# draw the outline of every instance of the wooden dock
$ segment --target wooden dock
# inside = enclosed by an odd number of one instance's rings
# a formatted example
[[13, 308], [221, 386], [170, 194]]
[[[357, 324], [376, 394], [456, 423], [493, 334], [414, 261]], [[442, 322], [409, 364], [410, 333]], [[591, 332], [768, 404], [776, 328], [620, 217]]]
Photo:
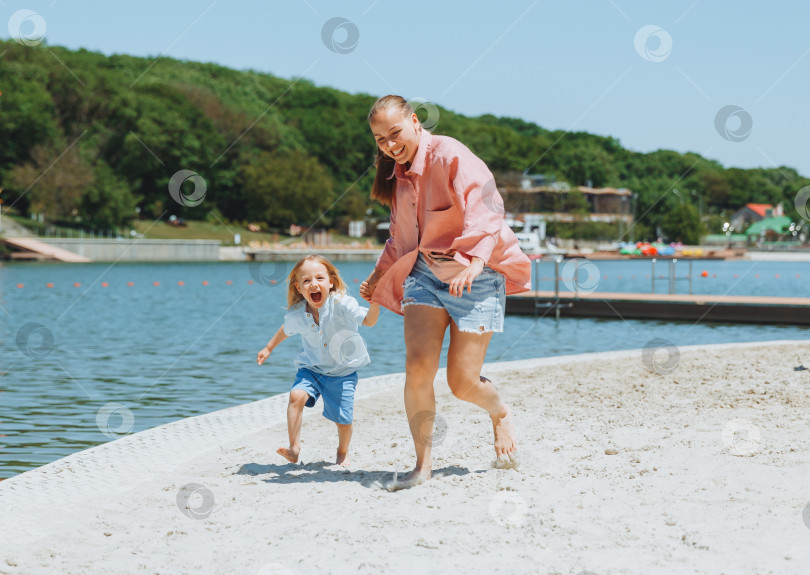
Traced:
[[506, 302], [506, 313], [520, 315], [555, 316], [558, 310], [561, 317], [579, 317], [621, 319], [646, 319], [735, 323], [810, 325], [810, 298], [713, 295], [672, 295], [666, 294], [601, 292], [587, 293], [560, 292], [558, 299], [553, 291], [538, 291], [509, 296]]

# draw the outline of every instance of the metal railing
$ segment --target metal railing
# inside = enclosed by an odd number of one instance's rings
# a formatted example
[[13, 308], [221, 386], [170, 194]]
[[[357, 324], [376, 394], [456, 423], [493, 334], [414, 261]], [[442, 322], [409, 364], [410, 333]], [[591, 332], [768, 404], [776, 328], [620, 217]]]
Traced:
[[[535, 317], [538, 309], [554, 309], [556, 317], [559, 318], [560, 314], [559, 310], [572, 307], [572, 303], [560, 303], [560, 283], [565, 281], [561, 274], [561, 267], [565, 261], [563, 255], [544, 256], [533, 260], [532, 279], [532, 290], [534, 294]], [[651, 258], [650, 263], [650, 294], [656, 294], [656, 282], [664, 280], [667, 287], [666, 292], [670, 294], [676, 294], [679, 282], [687, 282], [689, 295], [693, 294], [693, 259], [687, 260], [688, 266], [688, 273], [684, 276], [678, 276], [678, 266], [679, 262], [677, 258], [669, 259], [666, 263], [667, 275], [656, 276], [656, 265], [661, 265], [657, 258]], [[579, 297], [580, 289], [579, 273], [583, 266], [594, 265], [592, 261], [582, 258], [574, 258], [574, 260], [582, 259], [581, 263], [576, 264], [573, 270], [572, 279], [569, 286], [575, 295], [575, 297]], [[546, 300], [540, 301], [536, 294], [540, 291], [540, 284], [544, 281], [554, 281], [553, 287], [554, 295], [551, 301]], [[551, 263], [554, 267], [554, 277], [542, 276], [540, 272], [541, 265]], [[584, 290], [584, 293], [592, 293], [592, 290]]]
[[[539, 258], [533, 260], [532, 280], [532, 290], [534, 294], [534, 314], [536, 318], [539, 309], [554, 309], [556, 319], [560, 318], [560, 309], [573, 307], [571, 303], [560, 304], [560, 282], [561, 278], [560, 269], [560, 265], [564, 258], [561, 256], [551, 256]], [[541, 263], [550, 263], [551, 261], [554, 265], [554, 277], [552, 278], [554, 282], [554, 300], [550, 302], [539, 302], [536, 295], [539, 290], [539, 282], [544, 280], [540, 276], [539, 268]]]
[[676, 294], [676, 282], [681, 281], [688, 281], [688, 291], [689, 295], [693, 294], [692, 274], [693, 268], [693, 260], [688, 260], [689, 267], [687, 276], [681, 277], [677, 277], [677, 258], [672, 258], [668, 263], [668, 275], [657, 278], [655, 272], [657, 258], [652, 258], [651, 263], [651, 293], [656, 293], [656, 279], [664, 279], [667, 280], [669, 294]]

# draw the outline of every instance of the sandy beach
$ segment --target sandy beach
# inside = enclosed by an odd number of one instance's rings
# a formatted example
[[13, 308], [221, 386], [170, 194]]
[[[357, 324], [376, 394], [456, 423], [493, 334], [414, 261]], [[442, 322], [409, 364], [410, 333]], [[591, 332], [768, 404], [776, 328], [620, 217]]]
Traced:
[[810, 395], [810, 369], [810, 342], [763, 343], [602, 353], [485, 365], [484, 371], [515, 410], [522, 466], [515, 470], [493, 469], [492, 425], [484, 412], [451, 396], [440, 371], [436, 384], [438, 414], [434, 450], [434, 478], [418, 488], [391, 493], [381, 487], [396, 472], [409, 471], [414, 455], [403, 407], [401, 374], [360, 381], [350, 467], [332, 465], [336, 443], [334, 425], [321, 417], [319, 406], [305, 413], [301, 464], [288, 464], [273, 451], [286, 442], [285, 395], [169, 424], [108, 443], [0, 482], [0, 574], [55, 573], [228, 573], [289, 575], [315, 573], [398, 573], [679, 574], [807, 574], [810, 563], [810, 429], [807, 424]]

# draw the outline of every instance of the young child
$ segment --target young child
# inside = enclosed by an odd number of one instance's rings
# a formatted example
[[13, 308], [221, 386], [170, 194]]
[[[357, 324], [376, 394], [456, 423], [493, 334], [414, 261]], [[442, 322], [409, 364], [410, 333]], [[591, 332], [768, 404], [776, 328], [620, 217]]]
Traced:
[[371, 303], [368, 309], [360, 307], [357, 301], [347, 294], [346, 286], [335, 267], [324, 256], [310, 255], [298, 261], [288, 276], [288, 309], [283, 324], [265, 347], [258, 353], [257, 362], [262, 365], [278, 344], [291, 335], [301, 334], [302, 348], [295, 362], [297, 373], [290, 392], [287, 413], [289, 448], [281, 447], [276, 451], [291, 463], [297, 463], [300, 451], [300, 433], [304, 406], [313, 407], [321, 395], [324, 401], [323, 416], [337, 424], [339, 442], [337, 450], [336, 464], [348, 465], [348, 450], [352, 432], [353, 408], [355, 389], [358, 380], [357, 369], [369, 364], [370, 360], [364, 343], [358, 332], [359, 325], [372, 326], [376, 324], [379, 314], [379, 304]]

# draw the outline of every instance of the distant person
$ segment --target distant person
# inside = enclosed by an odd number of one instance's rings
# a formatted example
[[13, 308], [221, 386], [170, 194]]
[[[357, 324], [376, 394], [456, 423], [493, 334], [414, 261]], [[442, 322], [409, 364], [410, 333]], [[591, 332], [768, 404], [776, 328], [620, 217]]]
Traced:
[[465, 146], [454, 138], [432, 135], [422, 127], [411, 105], [401, 97], [391, 95], [378, 99], [367, 116], [378, 147], [375, 179], [370, 197], [390, 207], [390, 236], [371, 276], [361, 285], [361, 296], [404, 316], [406, 358], [405, 407], [416, 453], [416, 468], [387, 486], [392, 490], [410, 487], [428, 480], [432, 471], [431, 440], [435, 415], [434, 384], [445, 333], [450, 327], [450, 342], [447, 357], [447, 381], [453, 394], [486, 410], [492, 420], [497, 466], [516, 466], [517, 443], [512, 411], [501, 399], [492, 382], [480, 375], [492, 333], [503, 331], [505, 295], [529, 290], [531, 262], [520, 249], [515, 235], [505, 223], [503, 203], [488, 167]]
[[379, 305], [373, 302], [368, 309], [361, 307], [355, 299], [347, 294], [346, 286], [337, 269], [324, 256], [310, 255], [297, 262], [288, 276], [288, 308], [283, 324], [265, 347], [258, 352], [257, 363], [262, 365], [279, 343], [293, 335], [301, 334], [302, 348], [295, 362], [297, 373], [290, 392], [287, 413], [289, 447], [280, 447], [276, 452], [292, 463], [297, 463], [300, 452], [300, 436], [304, 406], [313, 407], [320, 396], [324, 398], [323, 416], [337, 424], [338, 438], [336, 464], [348, 465], [348, 452], [352, 431], [354, 396], [358, 378], [356, 370], [371, 363], [365, 345], [358, 331], [359, 325], [372, 326], [376, 324], [379, 314]]

